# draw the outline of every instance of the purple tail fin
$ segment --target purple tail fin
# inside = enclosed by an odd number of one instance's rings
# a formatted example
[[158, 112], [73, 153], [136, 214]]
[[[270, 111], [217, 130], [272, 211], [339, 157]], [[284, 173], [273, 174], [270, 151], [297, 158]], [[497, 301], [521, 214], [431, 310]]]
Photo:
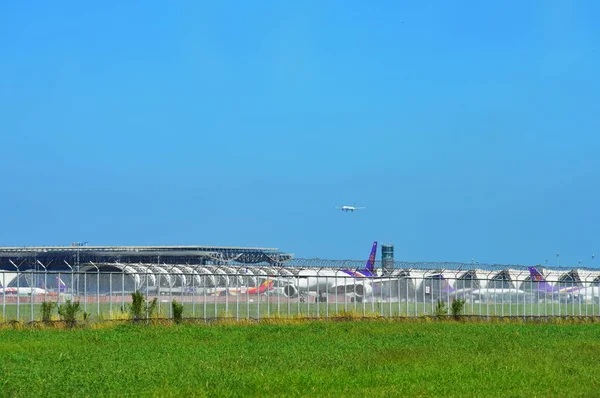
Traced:
[[547, 282], [542, 274], [534, 267], [528, 267], [529, 271], [530, 271], [531, 279], [536, 285], [536, 289], [547, 293], [551, 293], [555, 291], [555, 288], [554, 288]]
[[455, 292], [455, 288], [452, 287], [449, 283], [447, 279], [441, 274], [440, 273], [439, 277], [441, 280], [441, 292], [445, 294], [451, 294]]
[[366, 271], [372, 275], [375, 273], [375, 262], [377, 250], [377, 246], [378, 242], [376, 241], [374, 242], [373, 243], [372, 248], [368, 259], [366, 263], [365, 270], [363, 271]]
[[57, 285], [59, 292], [64, 292], [67, 290], [67, 286], [62, 280], [59, 276], [56, 277]]

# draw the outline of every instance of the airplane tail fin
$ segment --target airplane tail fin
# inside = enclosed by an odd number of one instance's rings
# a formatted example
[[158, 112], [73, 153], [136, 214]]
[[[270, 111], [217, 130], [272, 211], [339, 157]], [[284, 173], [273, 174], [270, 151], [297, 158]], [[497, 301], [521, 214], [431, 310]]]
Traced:
[[377, 246], [378, 242], [374, 240], [372, 247], [369, 257], [366, 263], [365, 268], [365, 269], [361, 272], [367, 276], [374, 276], [375, 274], [375, 262], [377, 250]]
[[451, 294], [455, 292], [457, 290], [453, 288], [448, 281], [448, 279], [444, 278], [444, 275], [440, 275], [440, 278], [442, 282], [442, 293], [449, 294]]
[[545, 279], [543, 275], [534, 267], [528, 267], [531, 277], [532, 283], [533, 281], [536, 285], [538, 290], [548, 293], [554, 292], [555, 290]]
[[67, 288], [67, 286], [62, 279], [58, 276], [56, 277], [57, 287], [59, 292], [66, 292]]
[[258, 292], [260, 293], [264, 293], [268, 290], [273, 290], [273, 287], [274, 281], [270, 279], [268, 279], [260, 285], [259, 288]]

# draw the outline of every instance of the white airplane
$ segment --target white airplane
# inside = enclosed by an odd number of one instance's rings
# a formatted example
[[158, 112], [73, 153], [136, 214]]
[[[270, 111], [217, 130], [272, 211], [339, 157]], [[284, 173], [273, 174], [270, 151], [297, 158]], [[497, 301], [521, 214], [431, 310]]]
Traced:
[[588, 286], [590, 287], [585, 287], [572, 294], [575, 301], [579, 301], [583, 303], [592, 303], [596, 304], [600, 303], [600, 286]]
[[10, 287], [4, 288], [0, 287], [0, 295], [15, 295], [22, 296], [41, 295], [45, 294], [46, 290], [40, 288], [22, 287]]
[[498, 302], [523, 302], [527, 298], [532, 298], [532, 294], [523, 290], [514, 288], [474, 288], [454, 289], [442, 275], [442, 288], [441, 297], [451, 297], [466, 298], [475, 302], [495, 303]]
[[529, 267], [532, 282], [534, 282], [536, 287], [535, 292], [539, 295], [540, 293], [546, 297], [568, 302], [575, 300], [589, 302], [600, 302], [600, 287], [596, 286], [590, 286], [586, 287], [581, 285], [573, 285], [569, 284], [565, 286], [553, 286], [548, 283], [542, 274], [534, 267]]
[[502, 302], [519, 303], [530, 302], [533, 297], [533, 294], [519, 289], [503, 288], [483, 288], [479, 289], [475, 289], [466, 296], [470, 295], [472, 302], [489, 303], [504, 303]]
[[263, 282], [257, 287], [249, 287], [227, 288], [223, 287], [209, 288], [203, 291], [198, 289], [199, 294], [205, 294], [211, 296], [220, 296], [253, 295], [266, 294], [274, 290], [274, 280], [268, 279]]
[[345, 206], [338, 206], [335, 208], [340, 209], [345, 212], [353, 212], [356, 210], [364, 209], [367, 207], [360, 207], [344, 205]]
[[[9, 295], [28, 296], [43, 295], [50, 292], [47, 290], [42, 288], [32, 287], [3, 287], [0, 282], [0, 295]], [[67, 286], [57, 275], [56, 279], [58, 287], [57, 290], [61, 293], [67, 290]]]
[[301, 302], [306, 300], [305, 296], [310, 295], [316, 295], [316, 302], [326, 302], [329, 294], [335, 295], [340, 294], [350, 295], [352, 301], [362, 302], [368, 296], [372, 294], [371, 280], [376, 274], [374, 266], [377, 248], [377, 242], [374, 242], [367, 262], [364, 269], [354, 270], [330, 270], [308, 269], [299, 271], [297, 277], [285, 277], [277, 278], [278, 287], [283, 287], [282, 292], [284, 296], [291, 298], [299, 297]]

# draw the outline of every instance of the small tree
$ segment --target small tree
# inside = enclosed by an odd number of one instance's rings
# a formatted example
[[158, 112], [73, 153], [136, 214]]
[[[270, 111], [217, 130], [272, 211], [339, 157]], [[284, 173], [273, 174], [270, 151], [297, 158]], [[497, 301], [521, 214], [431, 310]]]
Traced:
[[459, 319], [463, 312], [464, 308], [465, 300], [463, 299], [453, 299], [451, 306], [451, 311], [452, 315], [455, 319]]
[[445, 302], [443, 300], [439, 299], [438, 299], [434, 314], [439, 317], [447, 315], [447, 311]]
[[41, 308], [42, 322], [46, 324], [49, 324], [51, 320], [52, 313], [54, 308], [56, 308], [57, 304], [56, 302], [48, 302], [44, 301], [41, 305]]
[[58, 312], [65, 322], [68, 328], [72, 328], [76, 325], [77, 319], [76, 321], [77, 316], [81, 309], [79, 301], [72, 303], [69, 299], [63, 304], [58, 307]]
[[130, 307], [130, 313], [132, 320], [136, 321], [142, 318], [142, 312], [144, 309], [144, 304], [145, 300], [142, 294], [138, 291], [132, 293], [132, 303]]
[[147, 303], [147, 314], [148, 318], [152, 318], [155, 311], [157, 307], [158, 303], [156, 296], [148, 305]]
[[[142, 319], [146, 319], [146, 314], [148, 318], [152, 317], [157, 305], [157, 298], [155, 298], [148, 304], [145, 298], [141, 292], [137, 291], [132, 293], [132, 303], [130, 309], [130, 313], [131, 317], [134, 321], [138, 321]], [[145, 312], [147, 307], [147, 313]]]
[[181, 323], [182, 319], [183, 319], [182, 314], [183, 316], [183, 304], [178, 302], [175, 300], [173, 300], [172, 303], [173, 318], [177, 324]]

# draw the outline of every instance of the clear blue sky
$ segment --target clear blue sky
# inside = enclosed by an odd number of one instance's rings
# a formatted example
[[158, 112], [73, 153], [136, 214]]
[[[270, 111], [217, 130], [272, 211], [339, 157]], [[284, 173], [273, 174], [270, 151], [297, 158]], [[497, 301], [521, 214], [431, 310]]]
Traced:
[[[293, 2], [126, 2], [5, 2], [0, 8], [0, 123], [1, 217], [0, 245], [68, 244], [85, 240], [94, 245], [183, 244], [275, 246], [303, 257], [366, 259], [372, 240], [394, 244], [397, 260], [476, 261], [518, 264], [555, 263], [559, 251], [561, 264], [591, 264], [591, 254], [599, 254], [600, 140], [600, 3], [593, 1], [488, 1], [373, 2], [344, 0]], [[353, 203], [369, 207], [361, 212], [343, 213], [333, 207]]]

